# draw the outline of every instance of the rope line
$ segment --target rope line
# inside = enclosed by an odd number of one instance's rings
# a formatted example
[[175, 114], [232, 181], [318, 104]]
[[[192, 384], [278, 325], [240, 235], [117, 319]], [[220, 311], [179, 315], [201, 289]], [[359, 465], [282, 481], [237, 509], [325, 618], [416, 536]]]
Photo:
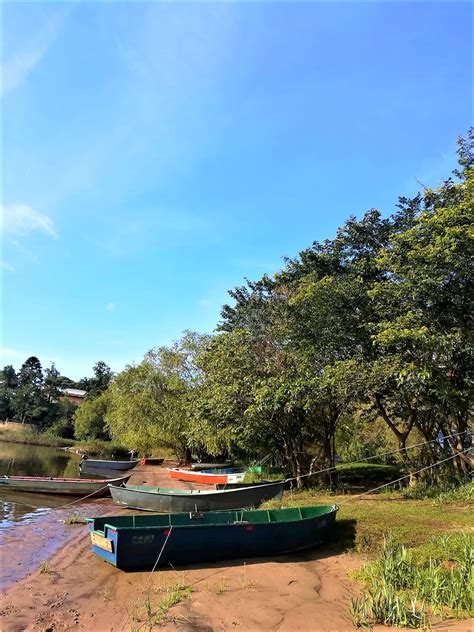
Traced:
[[410, 477], [423, 471], [436, 467], [441, 464], [452, 459], [456, 458], [459, 454], [463, 454], [468, 452], [470, 448], [468, 448], [461, 452], [439, 461], [434, 464], [426, 466], [416, 471], [384, 484], [356, 495], [354, 495], [338, 504], [342, 505], [353, 500], [374, 492], [383, 488], [394, 484]]
[[129, 613], [125, 622], [119, 631], [122, 632], [125, 628], [128, 623], [132, 615], [134, 610], [141, 598], [158, 564], [170, 536], [173, 529], [173, 525], [171, 525], [161, 549], [155, 562], [153, 567], [146, 580], [139, 595], [135, 601]]
[[[396, 449], [391, 451], [367, 457], [354, 461], [342, 464], [342, 465], [347, 466], [383, 457], [389, 455], [410, 450], [411, 449], [436, 442], [442, 439], [450, 438], [455, 439], [452, 434], [441, 436], [429, 441], [426, 441], [403, 448]], [[300, 479], [331, 471], [336, 470], [338, 466], [331, 466], [331, 467], [300, 475]], [[285, 479], [285, 482], [297, 480], [297, 477], [292, 477]], [[467, 430], [456, 434], [460, 436], [470, 432]], [[457, 452], [455, 456], [457, 456], [461, 452]]]

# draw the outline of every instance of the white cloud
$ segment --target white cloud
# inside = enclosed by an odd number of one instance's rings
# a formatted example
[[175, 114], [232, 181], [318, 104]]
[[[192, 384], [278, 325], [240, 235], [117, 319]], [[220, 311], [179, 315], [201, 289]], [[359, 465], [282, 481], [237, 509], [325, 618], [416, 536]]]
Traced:
[[26, 355], [22, 352], [20, 352], [14, 349], [6, 348], [0, 348], [0, 358], [3, 360], [11, 359], [26, 358]]
[[1, 76], [0, 93], [2, 96], [13, 91], [24, 82], [33, 69], [39, 64], [55, 40], [70, 10], [62, 11], [56, 13], [50, 18], [45, 26], [29, 38], [22, 48], [11, 53], [4, 63], [1, 64], [0, 69]]
[[105, 307], [107, 311], [112, 312], [113, 312], [116, 310], [117, 306], [117, 304], [112, 302], [108, 302], [110, 303], [107, 303], [106, 307]]
[[6, 261], [2, 261], [1, 260], [0, 265], [3, 269], [8, 271], [11, 272], [15, 272], [15, 268], [7, 262]]
[[3, 233], [23, 236], [35, 231], [41, 231], [56, 239], [58, 236], [52, 219], [46, 215], [42, 214], [30, 206], [25, 204], [13, 204], [11, 205], [3, 205], [1, 208], [1, 227]]

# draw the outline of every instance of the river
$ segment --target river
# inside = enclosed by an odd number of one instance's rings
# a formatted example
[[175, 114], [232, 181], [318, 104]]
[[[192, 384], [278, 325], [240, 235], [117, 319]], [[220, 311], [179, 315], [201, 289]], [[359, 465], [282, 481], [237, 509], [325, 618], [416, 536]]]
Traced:
[[[23, 444], [0, 442], [0, 476], [9, 475], [68, 477], [78, 477], [79, 456], [56, 448]], [[29, 522], [36, 517], [45, 513], [50, 508], [66, 504], [69, 499], [52, 495], [11, 492], [1, 489], [0, 494], [0, 529], [8, 528], [14, 524]]]
[[[0, 546], [2, 550], [0, 568], [0, 590], [4, 589], [13, 582], [17, 581], [33, 570], [37, 569], [40, 563], [48, 558], [71, 538], [76, 529], [85, 530], [82, 525], [68, 527], [64, 522], [72, 513], [87, 516], [99, 515], [105, 511], [110, 510], [110, 499], [100, 499], [78, 503], [71, 507], [60, 509], [72, 501], [71, 497], [31, 493], [9, 492], [0, 487]], [[67, 477], [78, 477], [79, 456], [73, 453], [50, 447], [0, 442], [0, 476], [12, 475]]]

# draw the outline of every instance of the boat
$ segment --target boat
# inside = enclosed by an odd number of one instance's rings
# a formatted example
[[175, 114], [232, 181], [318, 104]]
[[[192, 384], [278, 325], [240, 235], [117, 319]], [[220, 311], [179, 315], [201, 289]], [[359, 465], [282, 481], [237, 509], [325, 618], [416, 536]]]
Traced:
[[184, 481], [214, 485], [220, 483], [238, 483], [243, 482], [246, 473], [242, 470], [232, 471], [232, 468], [228, 468], [224, 471], [220, 470], [215, 471], [211, 470], [196, 471], [178, 468], [168, 468], [168, 475], [172, 478]]
[[82, 496], [94, 495], [94, 497], [100, 497], [107, 496], [111, 493], [108, 484], [112, 482], [118, 485], [127, 482], [131, 475], [126, 475], [119, 478], [111, 479], [90, 479], [47, 477], [7, 476], [0, 477], [0, 490], [15, 491], [67, 495]]
[[[123, 471], [101, 468], [97, 468], [89, 466], [85, 467], [79, 466], [79, 477], [89, 478], [93, 477], [97, 478], [106, 479], [112, 479], [116, 478], [122, 474], [128, 473]], [[134, 472], [129, 471], [130, 477]]]
[[326, 541], [333, 531], [338, 507], [333, 505], [266, 510], [233, 511], [117, 516], [105, 516], [87, 519], [93, 551], [108, 562], [121, 569], [134, 569], [181, 565], [287, 554], [319, 545]]
[[240, 508], [256, 508], [266, 501], [282, 497], [285, 481], [276, 481], [264, 484], [256, 484], [235, 489], [213, 490], [194, 490], [172, 489], [138, 485], [125, 485], [118, 486], [114, 484], [109, 485], [114, 502], [127, 507], [149, 511], [174, 513], [179, 512], [230, 510]]
[[164, 462], [164, 458], [148, 457], [144, 457], [140, 459], [140, 464], [143, 465], [160, 465]]
[[133, 460], [123, 461], [113, 460], [91, 459], [85, 456], [83, 456], [80, 463], [80, 467], [82, 471], [86, 471], [90, 468], [99, 469], [115, 470], [126, 471], [133, 468], [137, 466], [140, 460]]
[[196, 470], [207, 470], [227, 468], [232, 466], [232, 462], [226, 462], [224, 463], [192, 463], [191, 465], [191, 469]]

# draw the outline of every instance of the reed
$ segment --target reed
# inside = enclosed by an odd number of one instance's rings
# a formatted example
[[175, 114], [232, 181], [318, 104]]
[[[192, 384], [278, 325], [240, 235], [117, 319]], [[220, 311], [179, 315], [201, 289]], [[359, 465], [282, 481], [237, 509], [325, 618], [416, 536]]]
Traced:
[[416, 549], [410, 549], [395, 541], [392, 536], [386, 537], [379, 557], [373, 562], [366, 565], [357, 575], [364, 582], [365, 590], [360, 596], [352, 601], [351, 614], [354, 625], [358, 627], [370, 627], [377, 623], [413, 628], [428, 626], [434, 616], [444, 619], [453, 616], [460, 618], [471, 616], [474, 612], [473, 596], [474, 592], [474, 557], [473, 538], [466, 534], [453, 534], [436, 538], [429, 543]]

